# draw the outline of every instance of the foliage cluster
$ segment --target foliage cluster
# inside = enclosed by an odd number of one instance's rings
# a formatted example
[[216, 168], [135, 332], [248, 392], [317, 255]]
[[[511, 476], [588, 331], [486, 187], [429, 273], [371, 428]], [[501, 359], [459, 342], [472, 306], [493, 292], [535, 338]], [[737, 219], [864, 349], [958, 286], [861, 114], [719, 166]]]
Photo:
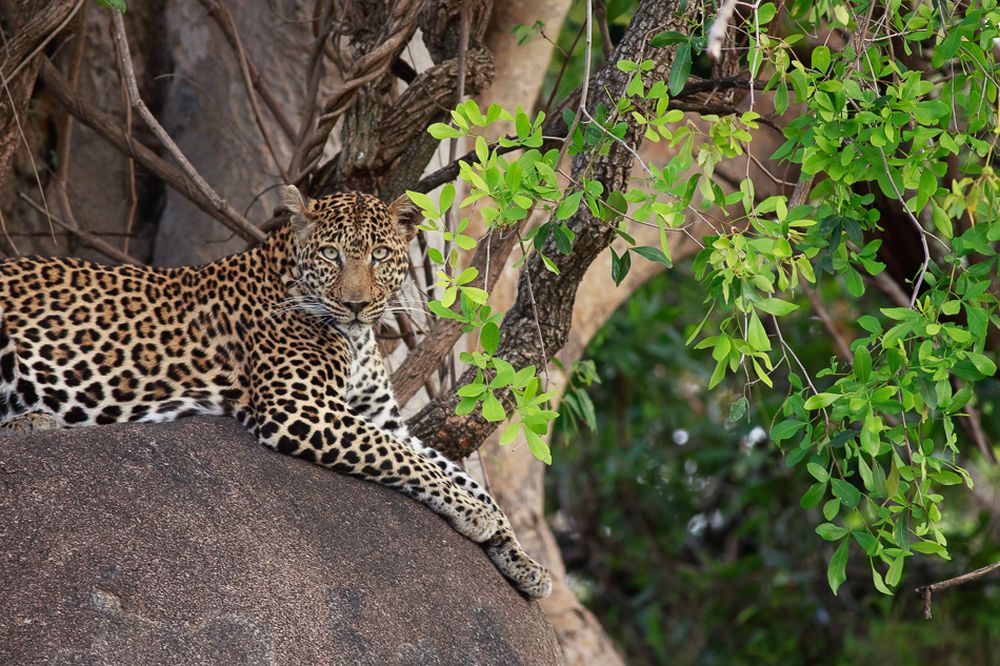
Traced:
[[[709, 389], [733, 374], [744, 378], [744, 394], [733, 401], [732, 416], [746, 415], [753, 388], [766, 395], [787, 377], [787, 394], [769, 428], [789, 464], [804, 467], [814, 480], [798, 501], [804, 509], [820, 508], [823, 517], [815, 532], [833, 545], [826, 576], [834, 593], [844, 582], [851, 550], [866, 561], [874, 588], [888, 595], [899, 584], [907, 559], [918, 554], [950, 558], [948, 539], [941, 528], [943, 487], [973, 483], [960, 462], [956, 424], [976, 402], [975, 386], [997, 370], [985, 346], [989, 329], [997, 326], [995, 241], [1000, 239], [998, 183], [992, 164], [997, 136], [998, 76], [993, 47], [1000, 16], [995, 0], [967, 5], [827, 1], [753, 4], [732, 19], [749, 73], [747, 111], [704, 115], [708, 130], [671, 106], [671, 97], [682, 91], [709, 40], [714, 11], [682, 14], [691, 24], [653, 36], [650, 47], [676, 50], [668, 80], [648, 80], [652, 60], [616, 62], [631, 78], [624, 96], [601, 104], [595, 114], [565, 110], [568, 154], [593, 158], [624, 138], [627, 118], [642, 125], [646, 142], [666, 144], [672, 155], [662, 164], [642, 160], [634, 146], [638, 176], [625, 192], [607, 192], [587, 171], [575, 181], [557, 178], [559, 150], [542, 151], [544, 117], [466, 102], [454, 110], [451, 123], [429, 128], [437, 139], [471, 138], [477, 159], [462, 164], [460, 178], [469, 193], [458, 208], [476, 205], [491, 231], [515, 228], [533, 209], [544, 212], [542, 222], [525, 233], [521, 252], [540, 252], [550, 236], [561, 253], [572, 253], [573, 233], [564, 222], [584, 206], [623, 240], [628, 250], [613, 254], [611, 279], [618, 284], [630, 270], [632, 254], [670, 266], [670, 237], [700, 223], [712, 227], [691, 267], [705, 294], [704, 318], [686, 340], [715, 359]], [[443, 222], [455, 192], [448, 186], [437, 204], [427, 195], [410, 194], [452, 245], [439, 278], [444, 295], [431, 309], [479, 330], [482, 349], [463, 358], [481, 370], [474, 383], [461, 388], [460, 412], [480, 408], [489, 421], [508, 417], [498, 392], [512, 388], [519, 419], [504, 432], [505, 444], [523, 431], [534, 454], [549, 463], [551, 457], [542, 437], [554, 415], [534, 368], [515, 369], [495, 357], [497, 316], [485, 304], [488, 293], [468, 287], [458, 250], [475, 247], [463, 219], [453, 230]], [[892, 307], [875, 307], [858, 317], [848, 357], [810, 370], [787, 339], [786, 318], [800, 308], [801, 295], [829, 281], [842, 283], [850, 297], [861, 298], [881, 271], [880, 210], [868, 182], [910, 221], [924, 248], [923, 263], [908, 285], [909, 299]], [[783, 144], [772, 157], [802, 171], [795, 194], [757, 197], [748, 155], [755, 130], [787, 113]], [[717, 173], [719, 164], [745, 160], [748, 176], [730, 189]], [[627, 230], [634, 224], [657, 225], [659, 246], [637, 246]], [[498, 119], [513, 122], [517, 135], [488, 141], [488, 128]], [[702, 212], [711, 209], [729, 212], [725, 225], [712, 225]]]

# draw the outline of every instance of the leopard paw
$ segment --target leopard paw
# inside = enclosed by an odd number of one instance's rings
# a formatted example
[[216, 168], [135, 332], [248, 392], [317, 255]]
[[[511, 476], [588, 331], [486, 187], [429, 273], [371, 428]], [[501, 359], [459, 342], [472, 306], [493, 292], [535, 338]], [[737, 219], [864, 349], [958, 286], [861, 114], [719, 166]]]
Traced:
[[521, 592], [530, 598], [538, 599], [547, 597], [551, 593], [552, 581], [550, 571], [530, 557], [522, 548], [509, 528], [500, 531], [485, 547], [486, 553], [501, 572]]
[[518, 589], [527, 596], [534, 599], [540, 599], [548, 597], [552, 590], [552, 578], [550, 572], [543, 566], [532, 560], [530, 560], [513, 572], [515, 576], [514, 581]]
[[497, 531], [499, 526], [496, 514], [480, 502], [468, 501], [460, 503], [451, 520], [453, 527], [461, 534], [476, 543], [482, 543], [491, 538]]
[[64, 426], [63, 422], [56, 416], [40, 412], [33, 412], [13, 418], [0, 426], [0, 438], [15, 438], [37, 432], [56, 429]]

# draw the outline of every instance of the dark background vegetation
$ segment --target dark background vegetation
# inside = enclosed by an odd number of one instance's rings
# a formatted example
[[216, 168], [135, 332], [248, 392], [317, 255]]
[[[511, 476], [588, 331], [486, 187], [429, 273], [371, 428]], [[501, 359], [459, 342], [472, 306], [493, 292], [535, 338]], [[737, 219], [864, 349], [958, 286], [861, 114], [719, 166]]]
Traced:
[[[586, 351], [602, 381], [585, 389], [596, 408], [597, 431], [561, 420], [547, 485], [547, 502], [568, 568], [582, 597], [635, 664], [941, 664], [958, 666], [1000, 664], [1000, 588], [988, 578], [935, 594], [933, 621], [924, 620], [916, 586], [989, 564], [1000, 558], [1000, 499], [995, 478], [979, 478], [975, 495], [955, 485], [945, 502], [952, 563], [925, 557], [907, 571], [894, 599], [880, 594], [873, 588], [867, 561], [852, 557], [847, 582], [835, 598], [827, 585], [826, 564], [833, 550], [813, 532], [820, 509], [802, 510], [798, 499], [812, 481], [803, 470], [790, 470], [764, 434], [784, 394], [783, 387], [753, 391], [748, 415], [735, 422], [728, 417], [741, 388], [730, 384], [706, 391], [714, 363], [709, 354], [684, 345], [688, 332], [704, 316], [698, 284], [681, 265], [646, 284], [610, 320]], [[806, 365], [823, 366], [833, 352], [822, 324], [805, 314], [792, 327], [795, 348]], [[838, 320], [851, 322], [863, 307], [842, 293]], [[984, 421], [992, 440], [997, 432], [995, 381]]]

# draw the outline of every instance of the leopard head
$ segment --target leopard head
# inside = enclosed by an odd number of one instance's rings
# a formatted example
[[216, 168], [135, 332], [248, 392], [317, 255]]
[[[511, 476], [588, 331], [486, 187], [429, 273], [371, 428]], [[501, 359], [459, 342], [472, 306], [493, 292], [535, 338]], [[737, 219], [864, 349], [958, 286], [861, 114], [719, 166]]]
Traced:
[[302, 307], [342, 325], [363, 324], [370, 325], [381, 318], [389, 300], [402, 284], [409, 265], [407, 245], [417, 232], [419, 211], [404, 194], [388, 206], [373, 196], [358, 192], [342, 193], [311, 200], [303, 197], [296, 187], [289, 185], [284, 189], [284, 203], [291, 213], [293, 252], [299, 290], [308, 302]]

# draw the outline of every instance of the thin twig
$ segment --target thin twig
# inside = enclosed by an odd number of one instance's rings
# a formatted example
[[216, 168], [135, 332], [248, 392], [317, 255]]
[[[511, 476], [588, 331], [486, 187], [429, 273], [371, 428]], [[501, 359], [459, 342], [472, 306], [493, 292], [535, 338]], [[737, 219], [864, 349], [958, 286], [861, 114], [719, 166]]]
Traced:
[[[460, 15], [460, 28], [457, 58], [457, 68], [455, 98], [455, 106], [461, 104], [465, 94], [468, 47], [472, 17], [472, 13], [469, 0], [463, 0]], [[452, 276], [451, 263], [447, 261], [451, 251], [451, 242], [449, 238], [453, 229], [454, 205], [445, 211], [444, 220], [445, 229], [449, 232], [445, 238], [443, 246], [443, 255], [446, 261], [445, 271], [448, 276]], [[456, 377], [455, 354], [449, 354], [445, 365], [441, 370], [442, 379], [447, 369], [448, 386], [454, 388]], [[458, 146], [458, 139], [452, 137], [449, 148], [449, 162], [454, 162], [457, 154]]]
[[21, 256], [22, 253], [16, 245], [7, 228], [5, 219], [1, 209], [0, 212], [0, 231], [2, 231], [3, 235], [17, 256]]
[[751, 161], [774, 183], [782, 187], [795, 187], [796, 183], [787, 181], [780, 179], [769, 171], [765, 165], [750, 151], [746, 152]]
[[548, 99], [543, 109], [546, 116], [548, 116], [554, 100], [569, 63], [577, 45], [583, 33], [585, 26], [581, 26], [576, 35], [568, 53], [564, 56], [563, 61], [554, 83]]
[[611, 38], [607, 18], [606, 8], [604, 0], [596, 0], [596, 5], [594, 9], [601, 38], [601, 47], [605, 62], [610, 62], [614, 48]]
[[189, 200], [200, 209], [248, 241], [257, 241], [256, 235], [249, 234], [215, 206], [186, 176], [180, 169], [166, 161], [132, 136], [125, 133], [119, 120], [98, 109], [91, 103], [70, 89], [67, 82], [61, 73], [47, 58], [42, 64], [39, 75], [50, 93], [82, 123], [93, 130], [121, 153], [134, 159], [167, 185]]
[[680, 92], [670, 98], [677, 99], [704, 92], [713, 92], [725, 90], [733, 88], [745, 88], [752, 87], [758, 90], [762, 90], [766, 85], [766, 81], [751, 80], [739, 77], [699, 80], [692, 80], [687, 83]]
[[[993, 446], [983, 427], [982, 423], [981, 414], [976, 406], [969, 402], [963, 409], [967, 417], [960, 420], [967, 433], [976, 445], [985, 460], [992, 464], [997, 464], [997, 459], [993, 450]], [[953, 390], [957, 392], [960, 387], [958, 380], [953, 376], [951, 379]]]
[[[112, 259], [123, 263], [134, 264], [141, 264], [137, 260], [119, 250], [102, 239], [80, 228], [77, 222], [69, 223], [49, 213], [49, 219], [57, 225], [78, 239], [84, 245]], [[18, 196], [36, 210], [40, 212], [44, 212], [42, 207], [21, 191]]]
[[258, 242], [264, 241], [267, 236], [234, 209], [210, 186], [193, 166], [162, 126], [158, 122], [140, 97], [122, 17], [119, 12], [112, 12], [114, 38], [119, 50], [119, 58], [124, 71], [131, 105], [140, 115], [155, 135], [175, 159], [184, 173], [217, 209], [224, 214], [243, 236]]
[[[129, 207], [126, 218], [125, 229], [122, 245], [123, 252], [128, 254], [131, 237], [138, 205], [138, 198], [136, 182], [135, 158], [127, 156], [129, 176]], [[119, 57], [116, 57], [116, 69], [120, 86], [122, 104], [125, 114], [125, 133], [130, 137], [133, 133], [133, 117], [132, 108], [129, 102], [124, 72]], [[61, 200], [63, 213], [68, 221], [76, 224], [75, 217], [72, 212], [68, 198], [68, 192], [64, 192], [65, 202]], [[69, 82], [76, 92], [76, 82], [72, 77]], [[67, 118], [72, 119], [71, 113]]]
[[879, 288], [897, 305], [901, 307], [909, 307], [909, 298], [895, 280], [884, 271], [871, 278]]
[[[536, 331], [538, 336], [541, 356], [543, 360], [541, 364], [545, 378], [545, 391], [550, 385], [550, 379], [547, 359], [549, 358], [546, 352], [545, 339], [541, 329], [540, 320], [538, 316], [537, 303], [534, 296], [530, 271], [525, 270], [521, 273], [524, 275]], [[522, 255], [527, 258], [527, 251], [524, 247], [524, 242], [519, 229], [517, 231], [518, 242], [521, 247]]]
[[916, 588], [915, 592], [923, 597], [923, 605], [924, 619], [928, 620], [932, 619], [932, 593], [938, 591], [951, 587], [963, 584], [980, 578], [996, 570], [1000, 569], [1000, 562], [994, 563], [959, 576], [936, 583]]
[[51, 231], [52, 217], [47, 203], [44, 191], [39, 175], [39, 171], [35, 161], [32, 150], [22, 126], [17, 112], [16, 111], [17, 106], [9, 87], [7, 79], [2, 79], [2, 84], [8, 100], [10, 110], [30, 163], [33, 174], [43, 205], [43, 212], [48, 219]]
[[[797, 365], [802, 372], [807, 383], [814, 394], [818, 395], [819, 393], [803, 363], [795, 353], [793, 348], [786, 342], [783, 336], [777, 317], [771, 315], [772, 322], [779, 340], [784, 352], [791, 355]], [[829, 427], [829, 416], [825, 408], [822, 410], [828, 427]]]

